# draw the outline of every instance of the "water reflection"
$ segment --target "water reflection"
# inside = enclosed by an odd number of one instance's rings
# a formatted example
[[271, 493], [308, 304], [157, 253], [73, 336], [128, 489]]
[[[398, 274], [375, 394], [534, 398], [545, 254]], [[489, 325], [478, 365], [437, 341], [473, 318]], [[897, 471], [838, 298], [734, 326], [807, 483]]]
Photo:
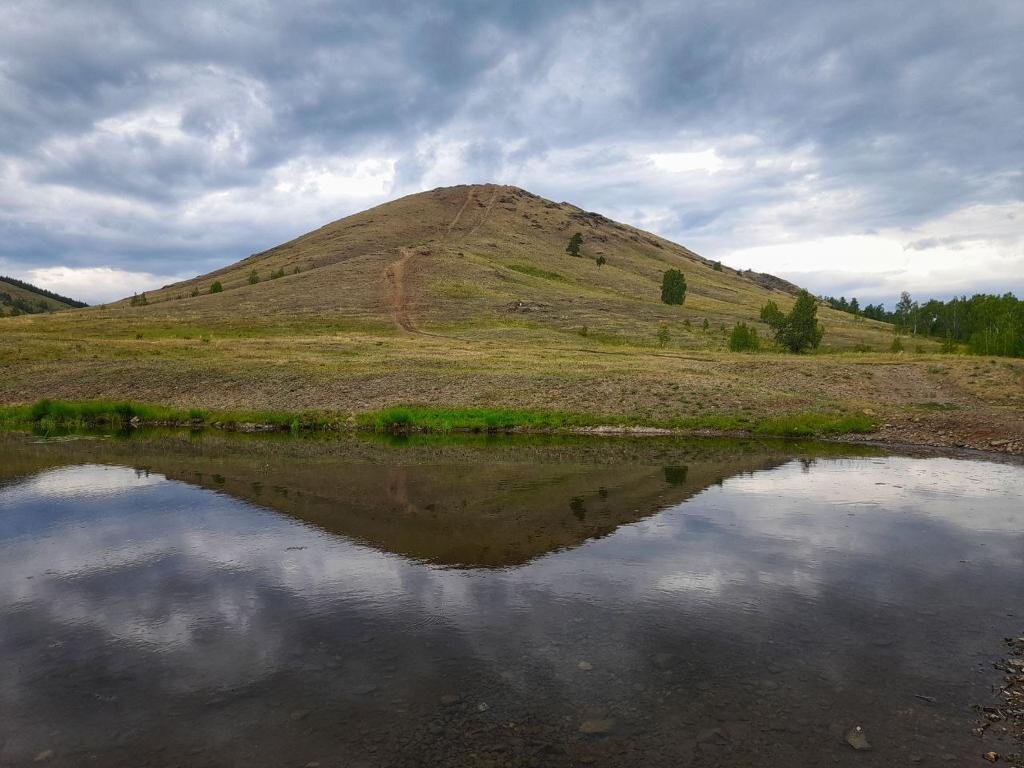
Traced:
[[[776, 446], [729, 444], [404, 448], [352, 445], [325, 448], [156, 443], [87, 446], [5, 445], [0, 505], [0, 763], [22, 764], [50, 750], [52, 764], [326, 765], [830, 764], [977, 759], [968, 706], [984, 699], [989, 679], [982, 672], [1014, 625], [1024, 564], [1023, 472], [1017, 467], [939, 459], [792, 456]], [[866, 756], [842, 744], [842, 730], [864, 724], [877, 750]]]

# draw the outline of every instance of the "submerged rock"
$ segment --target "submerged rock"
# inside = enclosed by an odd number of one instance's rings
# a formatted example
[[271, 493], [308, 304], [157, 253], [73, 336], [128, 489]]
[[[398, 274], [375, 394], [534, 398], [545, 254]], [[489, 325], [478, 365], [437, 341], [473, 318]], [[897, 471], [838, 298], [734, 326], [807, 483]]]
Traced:
[[589, 719], [581, 722], [578, 730], [581, 733], [594, 735], [607, 733], [611, 731], [614, 725], [614, 720], [610, 719]]
[[847, 731], [845, 735], [845, 740], [850, 746], [856, 750], [861, 751], [871, 750], [872, 747], [867, 738], [865, 730], [861, 726], [857, 726]]

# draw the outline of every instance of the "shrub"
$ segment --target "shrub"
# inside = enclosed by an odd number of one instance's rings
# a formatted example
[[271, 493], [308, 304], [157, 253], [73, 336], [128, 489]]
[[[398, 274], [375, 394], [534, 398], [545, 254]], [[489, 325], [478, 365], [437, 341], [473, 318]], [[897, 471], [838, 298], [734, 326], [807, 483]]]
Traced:
[[735, 326], [730, 335], [729, 342], [729, 349], [734, 352], [749, 351], [757, 351], [760, 347], [760, 340], [756, 329], [742, 322]]
[[195, 286], [188, 296], [192, 297], [196, 297], [199, 296], [200, 292], [198, 286]]
[[209, 293], [212, 294], [219, 293], [223, 291], [223, 287], [220, 281], [216, 281], [210, 286]]
[[583, 240], [582, 234], [579, 232], [575, 232], [571, 237], [565, 250], [572, 256], [577, 257], [581, 256], [580, 250]]
[[602, 255], [598, 255], [595, 261], [598, 267], [603, 266], [606, 262], [606, 258]]
[[902, 342], [898, 336], [894, 337], [892, 343], [890, 347], [890, 352], [895, 353], [902, 353], [904, 349]]
[[713, 265], [713, 267], [714, 271], [721, 272], [723, 271], [723, 267], [720, 261], [715, 261]]
[[669, 327], [665, 324], [661, 324], [657, 333], [658, 346], [664, 348], [670, 339], [670, 332]]
[[674, 305], [682, 305], [684, 301], [687, 288], [685, 277], [678, 269], [671, 269], [666, 271], [663, 275], [661, 290], [661, 299], [663, 303]]
[[249, 284], [251, 285], [255, 284], [259, 282], [259, 278], [258, 273], [256, 269], [252, 269], [249, 274], [247, 279]]
[[148, 305], [148, 300], [144, 291], [142, 294], [134, 294], [130, 301], [130, 306], [144, 306]]
[[770, 301], [761, 309], [761, 319], [773, 329], [777, 341], [785, 348], [792, 352], [797, 353], [816, 348], [820, 345], [824, 330], [817, 322], [817, 300], [803, 289], [799, 294], [792, 310], [787, 314], [783, 314], [774, 301]]

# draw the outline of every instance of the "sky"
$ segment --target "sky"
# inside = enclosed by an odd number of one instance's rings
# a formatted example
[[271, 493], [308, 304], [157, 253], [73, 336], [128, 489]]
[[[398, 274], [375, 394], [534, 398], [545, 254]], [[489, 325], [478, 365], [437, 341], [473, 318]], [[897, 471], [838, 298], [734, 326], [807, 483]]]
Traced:
[[212, 270], [354, 212], [405, 194], [458, 183], [506, 182], [658, 233], [728, 265], [775, 273], [819, 293], [892, 303], [903, 289], [918, 297], [1024, 290], [1024, 3], [1014, 0], [711, 2], [520, 0], [516, 2], [174, 2], [0, 0], [0, 271], [90, 302], [105, 301]]

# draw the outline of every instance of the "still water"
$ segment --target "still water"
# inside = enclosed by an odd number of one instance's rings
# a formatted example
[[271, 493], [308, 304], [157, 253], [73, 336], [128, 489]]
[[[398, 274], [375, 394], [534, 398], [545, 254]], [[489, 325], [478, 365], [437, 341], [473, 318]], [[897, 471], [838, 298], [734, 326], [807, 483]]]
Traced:
[[[979, 717], [971, 705], [990, 704], [1003, 637], [1024, 631], [1024, 467], [978, 461], [886, 455], [834, 446], [758, 442], [514, 439], [387, 443], [166, 436], [50, 442], [26, 437], [0, 437], [0, 765], [188, 766], [951, 765], [978, 764], [987, 746], [970, 732]], [[856, 752], [843, 737], [851, 727], [863, 726], [873, 750]]]

